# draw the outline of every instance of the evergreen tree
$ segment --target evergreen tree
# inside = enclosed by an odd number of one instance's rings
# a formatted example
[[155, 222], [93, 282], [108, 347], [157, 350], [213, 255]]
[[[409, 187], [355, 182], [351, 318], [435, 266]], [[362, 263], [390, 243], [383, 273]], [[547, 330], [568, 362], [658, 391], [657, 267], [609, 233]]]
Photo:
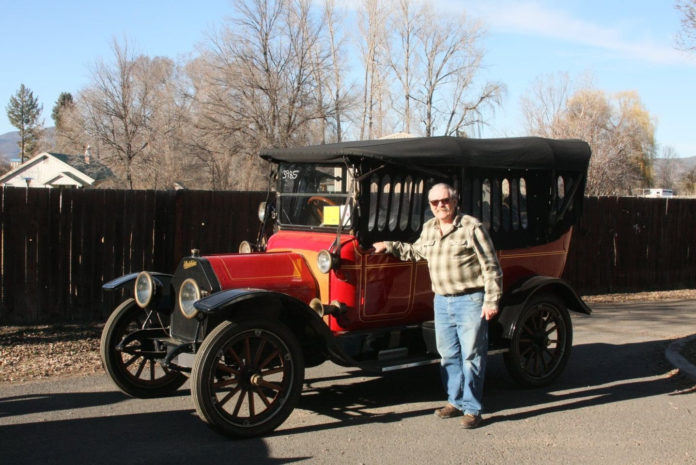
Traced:
[[20, 136], [18, 143], [20, 150], [20, 156], [22, 164], [34, 151], [39, 145], [42, 129], [41, 113], [43, 108], [38, 102], [38, 97], [34, 97], [33, 92], [22, 84], [14, 96], [11, 97], [6, 109], [10, 123], [19, 130]]
[[65, 109], [71, 109], [74, 105], [74, 101], [72, 95], [68, 92], [64, 92], [60, 94], [60, 95], [53, 108], [52, 113], [52, 118], [54, 121], [55, 126], [57, 130], [62, 130], [61, 117], [61, 112]]

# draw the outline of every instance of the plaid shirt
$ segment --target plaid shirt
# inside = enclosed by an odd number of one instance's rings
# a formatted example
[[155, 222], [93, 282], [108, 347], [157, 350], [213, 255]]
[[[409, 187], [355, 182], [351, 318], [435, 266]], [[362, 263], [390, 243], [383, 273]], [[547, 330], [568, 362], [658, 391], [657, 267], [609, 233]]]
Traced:
[[485, 228], [476, 218], [466, 215], [457, 215], [453, 222], [454, 228], [444, 235], [440, 233], [439, 221], [434, 217], [424, 224], [420, 237], [412, 244], [395, 241], [386, 241], [387, 252], [402, 260], [416, 261], [420, 259], [427, 260], [433, 291], [439, 295], [457, 294], [480, 288], [485, 291], [484, 306], [496, 306], [502, 294], [502, 271], [491, 240]]

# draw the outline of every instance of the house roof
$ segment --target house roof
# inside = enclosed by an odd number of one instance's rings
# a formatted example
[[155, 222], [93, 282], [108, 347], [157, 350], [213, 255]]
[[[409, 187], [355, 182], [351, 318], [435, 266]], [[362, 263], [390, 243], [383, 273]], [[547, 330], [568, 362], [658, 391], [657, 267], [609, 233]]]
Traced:
[[71, 155], [49, 152], [49, 154], [69, 165], [87, 175], [97, 181], [113, 176], [113, 172], [107, 167], [98, 161], [91, 159], [89, 163], [86, 163], [84, 155]]
[[89, 184], [82, 179], [70, 172], [66, 171], [46, 181], [44, 184], [54, 186], [61, 185], [57, 182], [62, 179], [67, 178], [71, 179], [75, 183], [82, 187], [89, 186]]
[[[30, 173], [32, 168], [42, 163], [50, 158], [56, 160], [61, 166], [68, 165], [68, 167], [53, 169], [54, 173], [50, 178], [40, 181], [40, 185], [51, 186], [60, 179], [71, 178], [80, 186], [94, 185], [106, 179], [114, 177], [113, 172], [107, 167], [98, 161], [92, 159], [88, 164], [83, 155], [71, 155], [52, 152], [43, 152], [28, 160], [19, 166], [0, 177], [0, 183], [5, 183], [12, 179], [16, 178], [23, 173]], [[86, 179], [80, 179], [80, 174], [86, 177]]]

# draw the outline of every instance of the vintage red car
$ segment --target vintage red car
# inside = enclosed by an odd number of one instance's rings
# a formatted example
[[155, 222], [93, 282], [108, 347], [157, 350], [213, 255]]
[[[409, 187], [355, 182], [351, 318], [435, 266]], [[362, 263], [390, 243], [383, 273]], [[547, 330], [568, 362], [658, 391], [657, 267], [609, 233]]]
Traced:
[[164, 396], [176, 390], [190, 377], [192, 396], [199, 416], [214, 429], [231, 436], [255, 436], [273, 431], [290, 415], [302, 392], [305, 368], [329, 361], [378, 373], [439, 361], [434, 342], [432, 295], [426, 262], [402, 262], [387, 254], [374, 254], [370, 245], [379, 240], [415, 240], [430, 212], [426, 207], [429, 186], [446, 181], [458, 190], [460, 210], [479, 218], [488, 227], [504, 271], [504, 294], [499, 317], [489, 326], [490, 353], [502, 351], [510, 375], [524, 385], [545, 385], [564, 370], [572, 345], [571, 311], [589, 314], [589, 309], [562, 276], [574, 223], [581, 212], [590, 150], [584, 141], [534, 138], [484, 139], [438, 137], [362, 141], [263, 151], [260, 156], [269, 161], [275, 186], [260, 209], [261, 227], [256, 241], [242, 243], [239, 253], [200, 256], [196, 251], [182, 260], [173, 274], [145, 271], [127, 275], [104, 284], [105, 289], [133, 288], [133, 294], [113, 311], [104, 328], [100, 352], [105, 369], [122, 392], [137, 397]]

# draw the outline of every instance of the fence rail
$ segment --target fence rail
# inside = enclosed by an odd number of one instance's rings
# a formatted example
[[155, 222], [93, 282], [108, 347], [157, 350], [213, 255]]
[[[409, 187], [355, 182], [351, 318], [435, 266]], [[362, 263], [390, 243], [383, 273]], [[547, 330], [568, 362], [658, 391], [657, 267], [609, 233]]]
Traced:
[[[241, 240], [255, 237], [258, 225], [256, 210], [266, 193], [254, 192], [81, 190], [5, 188], [0, 192], [0, 324], [104, 320], [113, 306], [115, 298], [102, 292], [101, 285], [107, 280], [137, 270], [173, 271], [179, 260], [193, 248], [199, 248], [202, 254], [233, 251]], [[564, 276], [581, 294], [686, 288], [696, 285], [695, 231], [696, 227], [696, 199], [586, 198], [584, 217], [575, 229]]]

